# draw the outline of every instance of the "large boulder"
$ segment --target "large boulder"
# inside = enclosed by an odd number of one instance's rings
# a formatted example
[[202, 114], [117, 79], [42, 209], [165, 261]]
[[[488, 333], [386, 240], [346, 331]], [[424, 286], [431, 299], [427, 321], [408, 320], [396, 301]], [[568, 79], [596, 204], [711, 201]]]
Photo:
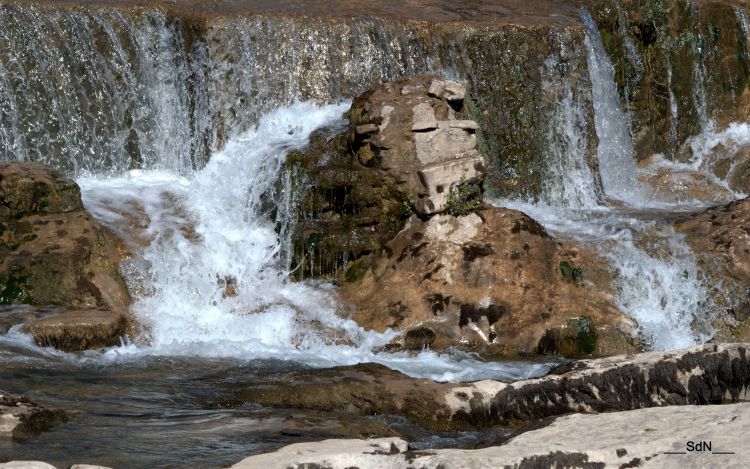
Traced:
[[592, 254], [557, 241], [539, 224], [522, 212], [500, 208], [488, 208], [465, 216], [439, 215], [424, 221], [414, 216], [389, 244], [381, 257], [374, 256], [351, 267], [340, 291], [343, 302], [354, 305], [353, 318], [366, 328], [382, 331], [390, 328], [405, 332], [396, 346], [409, 349], [457, 347], [489, 355], [514, 355], [540, 352], [573, 356], [617, 354], [637, 350], [637, 342], [632, 336], [635, 324], [612, 305], [612, 297], [606, 293], [606, 276], [598, 272], [605, 263]]
[[[107, 328], [108, 337], [92, 338], [91, 333], [97, 323], [101, 326], [103, 314], [116, 319], [110, 323], [119, 324], [116, 331], [124, 333], [130, 298], [117, 268], [126, 251], [115, 237], [97, 224], [89, 213], [84, 210], [79, 189], [76, 183], [44, 165], [32, 163], [8, 162], [0, 164], [0, 305], [17, 305], [56, 306], [40, 316], [36, 314], [27, 316], [27, 330], [41, 331], [37, 338], [40, 343], [73, 350], [95, 346], [118, 345], [120, 335]], [[81, 337], [86, 337], [86, 345], [71, 339], [82, 326]], [[65, 313], [65, 310], [77, 310], [77, 313]]]

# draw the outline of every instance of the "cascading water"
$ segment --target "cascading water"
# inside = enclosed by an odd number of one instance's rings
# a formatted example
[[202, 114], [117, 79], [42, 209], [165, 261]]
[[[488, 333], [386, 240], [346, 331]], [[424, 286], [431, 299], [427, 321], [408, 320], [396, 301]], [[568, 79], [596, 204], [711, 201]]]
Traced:
[[[387, 22], [374, 18], [334, 21], [288, 17], [244, 16], [210, 20], [205, 24], [193, 25], [155, 10], [124, 10], [51, 8], [0, 4], [0, 155], [0, 160], [28, 160], [48, 163], [72, 176], [118, 174], [131, 169], [178, 169], [183, 176], [204, 165], [213, 152], [223, 147], [230, 139], [253, 127], [262, 115], [300, 99], [330, 102], [351, 98], [379, 79], [396, 79], [408, 74], [439, 73], [453, 78], [465, 74], [458, 44], [446, 37], [399, 22]], [[206, 30], [195, 35], [193, 28]]]
[[[589, 196], [588, 203], [582, 204], [580, 194], [596, 194], [595, 177], [570, 177], [579, 173], [569, 168], [586, 166], [585, 151], [564, 151], [557, 141], [577, 141], [569, 134], [586, 125], [569, 126], [570, 114], [560, 113], [558, 117], [556, 148], [550, 150], [549, 177], [554, 179], [546, 184], [541, 204], [515, 201], [499, 201], [503, 205], [525, 211], [559, 236], [569, 238], [576, 242], [598, 246], [600, 255], [609, 260], [616, 275], [616, 306], [637, 321], [645, 342], [654, 350], [667, 350], [684, 347], [706, 340], [711, 336], [709, 290], [701, 276], [693, 254], [668, 221], [663, 221], [660, 215], [671, 210], [690, 210], [690, 205], [676, 206], [670, 202], [644, 199], [643, 195], [648, 193], [647, 185], [639, 181], [628, 117], [622, 110], [612, 65], [607, 56], [596, 25], [586, 9], [581, 15], [584, 26], [596, 132], [599, 139], [597, 153], [604, 194], [603, 202]], [[607, 200], [617, 200], [617, 204], [610, 205]]]
[[[511, 379], [544, 371], [545, 366], [484, 363], [460, 356], [442, 356], [428, 351], [418, 355], [373, 353], [372, 348], [385, 345], [395, 335], [366, 332], [356, 324], [337, 315], [337, 306], [328, 288], [287, 281], [281, 241], [268, 211], [279, 204], [270, 200], [287, 151], [304, 146], [312, 130], [336, 122], [349, 106], [335, 105], [321, 107], [308, 103], [298, 103], [265, 116], [258, 127], [229, 142], [224, 150], [213, 155], [206, 167], [185, 178], [174, 171], [134, 171], [123, 177], [92, 177], [80, 179], [86, 206], [99, 220], [129, 240], [145, 240], [146, 248], [137, 256], [142, 262], [131, 263], [126, 270], [131, 291], [139, 292], [133, 308], [148, 334], [148, 346], [131, 345], [109, 351], [109, 358], [150, 355], [224, 357], [247, 359], [288, 359], [314, 366], [331, 366], [376, 361], [411, 375], [445, 379], [470, 379], [474, 377]], [[140, 218], [145, 227], [141, 233], [126, 232]]]

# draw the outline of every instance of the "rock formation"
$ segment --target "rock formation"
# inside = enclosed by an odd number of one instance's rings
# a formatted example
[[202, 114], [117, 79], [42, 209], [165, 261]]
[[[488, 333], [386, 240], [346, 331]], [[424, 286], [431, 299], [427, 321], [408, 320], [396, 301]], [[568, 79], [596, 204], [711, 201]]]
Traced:
[[430, 215], [442, 212], [449, 208], [449, 197], [459, 184], [480, 182], [484, 175], [484, 160], [477, 149], [477, 123], [469, 118], [465, 104], [466, 88], [458, 82], [427, 77], [406, 79], [395, 83], [383, 83], [355, 99], [350, 112], [350, 118], [356, 134], [354, 150], [361, 164], [378, 167], [387, 174], [420, 215]]
[[384, 82], [355, 99], [349, 114], [350, 124], [345, 132], [330, 136], [335, 129], [314, 134], [307, 149], [290, 153], [286, 163], [296, 194], [298, 216], [292, 235], [293, 263], [299, 276], [334, 277], [346, 270], [348, 263], [368, 254], [380, 251], [400, 229], [411, 214], [429, 215], [446, 211], [459, 211], [478, 206], [480, 193], [478, 186], [484, 174], [484, 161], [477, 149], [477, 123], [470, 119], [465, 101], [467, 89], [458, 82], [430, 77], [412, 77], [395, 82]]
[[715, 302], [717, 313], [714, 326], [718, 328], [717, 340], [744, 340], [750, 337], [750, 199], [746, 198], [693, 215], [676, 223], [676, 230], [683, 233], [687, 242], [696, 254], [702, 270], [715, 287], [711, 293], [711, 300]]
[[[572, 467], [588, 469], [637, 467], [642, 468], [726, 467], [739, 469], [745, 467], [750, 454], [742, 437], [750, 430], [750, 403], [725, 406], [687, 406], [679, 408], [655, 408], [612, 414], [586, 415], [576, 414], [559, 418], [548, 426], [521, 434], [503, 445], [474, 450], [445, 449], [410, 451], [407, 442], [396, 437], [368, 440], [330, 440], [290, 445], [274, 452], [249, 457], [230, 467], [236, 469], [264, 469], [272, 467], [296, 468], [323, 467], [334, 469], [357, 467], [364, 469], [385, 467], [394, 468], [461, 468], [472, 469]], [[686, 454], [687, 442], [705, 442], [711, 442], [711, 451]]]
[[26, 323], [25, 328], [34, 335], [38, 343], [68, 350], [117, 345], [125, 331], [129, 296], [118, 270], [118, 264], [123, 257], [122, 248], [114, 237], [99, 226], [83, 208], [79, 187], [74, 182], [42, 164], [12, 162], [0, 164], [0, 305], [32, 305], [36, 307], [6, 307], [1, 314], [7, 318], [16, 318]]
[[366, 415], [398, 414], [421, 427], [436, 430], [459, 430], [484, 429], [498, 425], [511, 425], [578, 412], [599, 413], [665, 406], [717, 404], [750, 400], [750, 358], [748, 344], [728, 344], [724, 345], [708, 345], [672, 352], [650, 352], [628, 357], [622, 356], [573, 362], [560, 367], [545, 377], [508, 383], [487, 380], [474, 383], [438, 383], [427, 380], [413, 379], [379, 365], [361, 365], [321, 371], [296, 373], [268, 382], [248, 383], [222, 401], [223, 406], [234, 406], [249, 402], [270, 406], [344, 412]]
[[436, 216], [424, 222], [413, 216], [405, 228], [389, 243], [385, 252], [359, 280], [345, 282], [341, 289], [341, 297], [355, 305], [353, 319], [367, 328], [383, 331], [388, 328], [405, 331], [399, 345], [408, 349], [459, 347], [489, 354], [557, 353], [572, 356], [609, 355], [636, 350], [636, 344], [631, 333], [636, 325], [611, 305], [611, 298], [600, 283], [603, 279], [594, 275], [599, 261], [575, 247], [563, 245], [550, 236], [541, 225], [521, 212], [497, 208], [486, 208], [461, 218], [448, 215]]

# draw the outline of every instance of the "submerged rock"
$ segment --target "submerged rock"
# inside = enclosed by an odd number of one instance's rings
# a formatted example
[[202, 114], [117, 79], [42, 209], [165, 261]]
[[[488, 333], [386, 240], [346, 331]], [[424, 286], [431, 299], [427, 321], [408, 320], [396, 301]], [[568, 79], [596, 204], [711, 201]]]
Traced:
[[340, 290], [341, 299], [354, 305], [353, 318], [366, 328], [381, 331], [391, 328], [405, 332], [399, 344], [408, 349], [458, 347], [475, 352], [509, 355], [538, 353], [574, 356], [607, 355], [637, 351], [638, 345], [632, 334], [635, 324], [612, 305], [612, 299], [606, 292], [606, 279], [593, 275], [601, 261], [573, 246], [566, 246], [552, 238], [541, 225], [521, 212], [500, 208], [490, 208], [462, 217], [442, 215], [423, 221], [413, 216], [404, 229], [389, 243], [383, 256], [371, 258], [361, 277], [344, 283]]
[[111, 336], [114, 332], [124, 330], [130, 299], [124, 283], [118, 271], [118, 265], [124, 255], [124, 249], [113, 235], [98, 225], [83, 207], [78, 185], [42, 164], [12, 162], [0, 164], [0, 285], [0, 304], [54, 306], [75, 311], [63, 313], [57, 312], [44, 318], [35, 316], [26, 327], [32, 331], [40, 344], [57, 346], [67, 350], [78, 350], [94, 346], [115, 345], [119, 340], [114, 341]]
[[[722, 466], [728, 468], [744, 468], [750, 455], [743, 438], [750, 429], [750, 403], [723, 406], [686, 406], [679, 408], [659, 408], [600, 415], [573, 415], [562, 417], [542, 428], [525, 432], [502, 445], [474, 450], [442, 449], [422, 451], [409, 451], [407, 442], [399, 438], [385, 438], [369, 440], [330, 440], [290, 445], [270, 453], [249, 457], [230, 467], [237, 469], [299, 468], [322, 467], [337, 469], [356, 467], [363, 469], [387, 467], [392, 468], [464, 468], [471, 469], [572, 467], [589, 469], [638, 467], [683, 469], [688, 459], [696, 467]], [[709, 442], [710, 450], [689, 454], [667, 454], [671, 452], [686, 452], [688, 443]]]
[[38, 405], [21, 396], [0, 391], [0, 438], [28, 439], [37, 436], [41, 433], [69, 420], [70, 414], [64, 411], [48, 409]]

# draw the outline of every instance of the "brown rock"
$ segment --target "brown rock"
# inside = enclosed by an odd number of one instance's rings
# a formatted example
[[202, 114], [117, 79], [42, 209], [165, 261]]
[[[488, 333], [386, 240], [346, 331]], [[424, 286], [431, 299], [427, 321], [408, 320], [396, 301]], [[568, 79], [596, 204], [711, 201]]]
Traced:
[[750, 199], [745, 198], [722, 206], [709, 209], [676, 223], [676, 230], [685, 234], [685, 239], [695, 253], [703, 273], [711, 279], [711, 284], [720, 286], [712, 291], [712, 300], [716, 303], [716, 310], [723, 310], [726, 314], [719, 314], [714, 324], [718, 331], [714, 340], [750, 340]]
[[25, 439], [35, 437], [41, 433], [69, 420], [70, 414], [64, 411], [47, 409], [32, 402], [22, 396], [0, 391], [0, 439], [4, 438]]
[[28, 215], [66, 213], [78, 211], [83, 209], [79, 187], [71, 180], [64, 177], [59, 173], [42, 164], [34, 163], [5, 162], [0, 164], [0, 221], [6, 221], [21, 218]]
[[[72, 319], [69, 325], [52, 334], [49, 322], [44, 327], [51, 335], [40, 344], [67, 344], [63, 348], [72, 350], [92, 346], [112, 345], [111, 334], [115, 330], [119, 331], [122, 318], [127, 314], [130, 300], [126, 287], [117, 269], [125, 254], [125, 249], [111, 233], [99, 226], [83, 208], [78, 187], [75, 183], [43, 165], [14, 162], [0, 165], [0, 205], [6, 209], [0, 224], [0, 304], [52, 305], [80, 311], [57, 317]], [[92, 330], [103, 327], [108, 331], [102, 340], [92, 338]], [[73, 333], [70, 327], [83, 327], [78, 333]], [[77, 345], [73, 345], [74, 337], [81, 339]]]
[[469, 118], [464, 101], [466, 89], [463, 84], [453, 81], [440, 80], [433, 77], [410, 77], [399, 81], [382, 83], [354, 100], [350, 115], [357, 134], [362, 126], [377, 124], [378, 131], [354, 142], [353, 148], [362, 162], [379, 161], [379, 166], [412, 203], [419, 214], [428, 215], [443, 212], [448, 208], [448, 198], [452, 189], [462, 182], [480, 182], [484, 176], [484, 161], [477, 149], [477, 136], [478, 124]]
[[486, 209], [464, 217], [436, 216], [426, 222], [412, 216], [403, 231], [388, 244], [388, 254], [371, 261], [372, 268], [360, 280], [345, 283], [340, 291], [343, 300], [355, 305], [354, 319], [366, 328], [381, 331], [391, 328], [407, 332], [403, 345], [411, 349], [427, 345], [437, 349], [455, 346], [492, 355], [496, 354], [511, 355], [539, 352], [576, 356], [613, 354], [634, 351], [637, 345], [630, 335], [635, 323], [613, 307], [601, 274], [587, 278], [588, 264], [595, 273], [601, 260], [590, 254], [582, 255], [576, 247], [566, 247], [551, 237], [542, 226], [521, 212], [507, 209]]

